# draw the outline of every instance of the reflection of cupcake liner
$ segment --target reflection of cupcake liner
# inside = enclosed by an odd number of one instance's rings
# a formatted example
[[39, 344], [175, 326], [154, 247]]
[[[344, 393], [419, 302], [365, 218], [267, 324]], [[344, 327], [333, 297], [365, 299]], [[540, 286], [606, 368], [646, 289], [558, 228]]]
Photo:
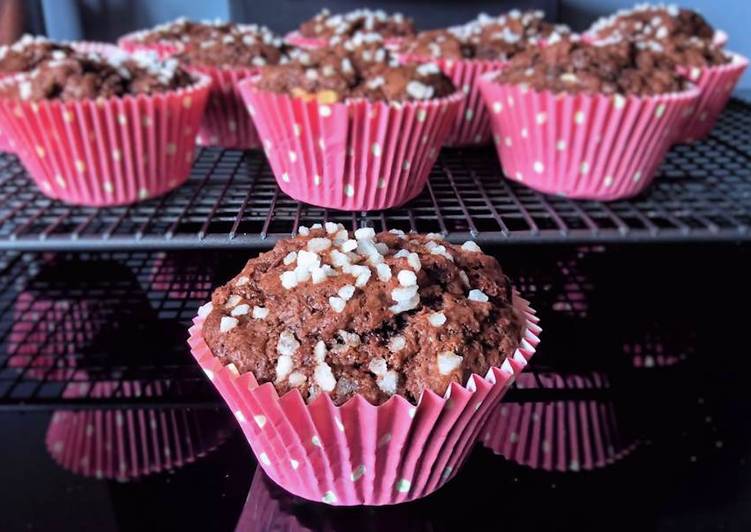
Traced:
[[393, 103], [352, 100], [341, 103], [325, 104], [257, 89], [253, 78], [240, 83], [239, 88], [254, 120], [279, 187], [295, 199], [319, 206], [353, 211], [384, 209], [403, 204], [421, 192], [464, 96], [458, 92], [446, 98], [417, 102]]
[[358, 395], [340, 407], [335, 406], [328, 395], [322, 394], [310, 404], [306, 404], [296, 389], [279, 398], [271, 382], [259, 386], [251, 372], [239, 376], [234, 365], [223, 366], [219, 359], [212, 355], [201, 334], [203, 318], [195, 318], [189, 342], [194, 356], [235, 414], [263, 470], [283, 488], [301, 497], [336, 505], [380, 505], [400, 503], [427, 496], [453, 477], [471, 449], [489, 413], [534, 352], [540, 330], [526, 302], [515, 296], [515, 307], [527, 317], [527, 325], [522, 343], [512, 359], [507, 359], [501, 368], [491, 368], [485, 378], [473, 374], [466, 386], [452, 384], [444, 399], [427, 390], [416, 407], [397, 395], [376, 408]]
[[495, 72], [481, 77], [481, 90], [490, 114], [495, 143], [505, 175], [539, 191], [582, 199], [614, 200], [633, 196], [644, 190], [653, 179], [681, 123], [683, 111], [696, 103], [699, 92], [694, 88], [678, 93], [642, 97], [630, 95], [555, 94], [548, 91], [534, 91], [520, 85], [506, 85], [494, 82]]
[[731, 53], [732, 60], [729, 64], [699, 68], [680, 67], [680, 72], [697, 85], [701, 93], [699, 100], [695, 105], [684, 111], [685, 120], [682, 126], [677, 129], [678, 142], [690, 142], [704, 138], [709, 134], [727, 103], [734, 89], [748, 65], [748, 59], [740, 55]]
[[281, 499], [290, 498], [294, 497], [281, 493], [271, 493], [280, 491], [266, 475], [261, 468], [256, 468], [248, 495], [242, 512], [235, 528], [235, 532], [254, 532], [275, 530], [276, 531], [302, 532], [312, 530], [301, 524], [292, 511], [286, 511], [283, 507], [284, 503]]
[[212, 85], [205, 111], [198, 134], [198, 141], [201, 145], [210, 146], [220, 146], [225, 148], [246, 149], [260, 148], [261, 144], [256, 130], [236, 86], [237, 82], [256, 73], [257, 69], [249, 68], [225, 68], [202, 66], [191, 66], [189, 70], [211, 77]]
[[639, 369], [648, 369], [674, 366], [688, 359], [695, 351], [695, 346], [698, 341], [696, 336], [695, 329], [687, 327], [682, 335], [674, 335], [667, 339], [664, 335], [664, 330], [667, 324], [656, 326], [651, 321], [651, 325], [646, 323], [632, 330], [632, 332], [639, 331], [638, 337], [633, 338], [631, 332], [623, 341], [623, 352], [629, 359], [633, 367]]
[[400, 56], [401, 61], [409, 63], [420, 62], [434, 62], [439, 66], [445, 75], [451, 79], [455, 87], [462, 90], [466, 95], [460, 107], [445, 144], [449, 146], [481, 145], [489, 143], [491, 139], [491, 128], [486, 108], [477, 83], [481, 75], [487, 72], [500, 69], [504, 63], [499, 61], [468, 59], [464, 60], [436, 60], [408, 55]]
[[[202, 412], [183, 409], [133, 409], [58, 411], [53, 414], [45, 439], [48, 452], [61, 467], [76, 474], [89, 477], [123, 480], [131, 480], [145, 475], [178, 468], [194, 461], [216, 448], [232, 433], [230, 420], [211, 411]], [[166, 383], [122, 382], [83, 382], [69, 384], [62, 395], [67, 398], [85, 397], [92, 401], [102, 398], [120, 397], [124, 399], [137, 397], [160, 396]]]
[[149, 283], [151, 290], [163, 292], [167, 292], [167, 297], [177, 300], [194, 299], [202, 302], [210, 298], [212, 287], [212, 276], [203, 265], [187, 260], [182, 255], [167, 253], [158, 253], [155, 259], [153, 266], [150, 271]]
[[118, 39], [118, 46], [127, 52], [132, 53], [142, 51], [150, 51], [154, 52], [162, 59], [167, 58], [182, 51], [184, 47], [180, 42], [164, 40], [152, 43], [147, 43], [143, 42], [143, 38], [150, 30], [141, 30], [124, 35]]
[[[606, 466], [620, 459], [633, 450], [637, 442], [624, 436], [621, 432], [612, 402], [605, 400], [562, 400], [550, 402], [504, 403], [496, 407], [480, 437], [483, 444], [494, 452], [523, 465], [546, 470], [571, 471], [589, 470]], [[565, 390], [609, 387], [606, 377], [595, 373], [591, 377], [532, 374], [525, 373], [519, 376], [517, 383], [519, 388], [540, 388]]]
[[[143, 95], [94, 100], [70, 101], [47, 100], [37, 102], [0, 98], [0, 116], [26, 169], [45, 195], [71, 203], [95, 206], [126, 204], [162, 194], [178, 186], [187, 179], [193, 161], [195, 138], [209, 91], [210, 79], [202, 78], [190, 87], [148, 96]], [[17, 77], [1, 83], [16, 83], [21, 78]]]

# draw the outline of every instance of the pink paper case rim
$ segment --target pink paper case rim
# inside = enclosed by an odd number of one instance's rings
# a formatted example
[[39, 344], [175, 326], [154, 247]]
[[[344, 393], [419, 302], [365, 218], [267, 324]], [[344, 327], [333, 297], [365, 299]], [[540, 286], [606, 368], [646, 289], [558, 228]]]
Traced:
[[279, 396], [271, 383], [259, 385], [251, 373], [240, 375], [234, 365], [225, 366], [211, 352], [202, 336], [203, 317], [196, 317], [189, 338], [191, 352], [235, 415], [260, 465], [269, 477], [286, 490], [306, 499], [333, 505], [384, 505], [401, 503], [427, 496], [453, 477], [471, 450], [490, 412], [535, 352], [541, 330], [536, 317], [526, 301], [514, 294], [514, 305], [527, 319], [522, 342], [512, 358], [505, 360], [501, 368], [491, 368], [486, 376], [472, 375], [465, 387], [452, 383], [445, 396], [440, 397], [431, 391], [425, 392], [416, 406], [399, 396], [394, 396], [382, 405], [374, 406], [358, 394], [341, 406], [335, 406], [328, 394], [322, 394], [307, 405], [297, 389]]
[[498, 71], [503, 68], [506, 62], [495, 60], [473, 59], [437, 59], [411, 54], [402, 54], [398, 56], [400, 62], [409, 63], [436, 63], [443, 73], [450, 78], [457, 90], [461, 90], [466, 94], [453, 125], [444, 144], [451, 147], [472, 146], [484, 145], [490, 143], [492, 138], [489, 117], [479, 87], [479, 79], [482, 74], [493, 71]]
[[[612, 401], [579, 399], [547, 402], [503, 403], [493, 410], [480, 437], [481, 443], [495, 454], [527, 467], [548, 471], [570, 472], [589, 471], [606, 467], [626, 457], [641, 444], [637, 438], [628, 438], [621, 433]], [[517, 387], [526, 389], [539, 387], [538, 379], [548, 389], [566, 389], [605, 388], [609, 387], [607, 376], [596, 373], [588, 376], [576, 375], [543, 374], [535, 375], [524, 373], [517, 380]]]
[[142, 51], [151, 51], [156, 53], [159, 58], [164, 59], [168, 58], [183, 51], [185, 47], [182, 43], [174, 41], [166, 40], [159, 41], [155, 43], [145, 43], [140, 39], [151, 31], [149, 30], [141, 30], [129, 33], [120, 37], [117, 42], [117, 46], [127, 52], [132, 53]]
[[426, 101], [391, 103], [351, 99], [329, 105], [255, 88], [256, 77], [239, 82], [238, 87], [258, 131], [275, 178], [280, 189], [296, 200], [322, 207], [350, 211], [382, 210], [404, 204], [422, 191], [465, 94], [458, 92], [446, 97]]
[[235, 149], [261, 149], [260, 138], [237, 87], [238, 82], [258, 74], [258, 68], [228, 67], [219, 67], [204, 65], [191, 65], [186, 67], [191, 72], [209, 76], [212, 80], [212, 84], [203, 118], [198, 134], [198, 144], [204, 146], [216, 146]]
[[541, 192], [576, 199], [611, 201], [632, 197], [644, 191], [653, 180], [683, 120], [682, 113], [698, 99], [699, 91], [695, 86], [681, 92], [650, 96], [553, 93], [549, 91], [534, 91], [522, 85], [501, 84], [494, 81], [499, 72], [491, 72], [481, 76], [481, 91], [490, 114], [495, 146], [506, 177]]
[[749, 64], [749, 59], [737, 53], [727, 51], [726, 54], [731, 57], [731, 63], [700, 68], [679, 67], [679, 73], [698, 86], [701, 93], [696, 105], [684, 110], [685, 120], [683, 126], [678, 128], [677, 143], [688, 143], [703, 139], [708, 136], [716, 123], [730, 98], [732, 93]]
[[[190, 87], [156, 94], [106, 98], [94, 100], [66, 101], [53, 100], [36, 102], [0, 97], [0, 122], [7, 131], [25, 168], [44, 195], [75, 205], [98, 206], [124, 205], [161, 195], [177, 187], [187, 180], [193, 161], [196, 135], [207, 99], [211, 82], [208, 77], [202, 76]], [[23, 74], [0, 81], [0, 85], [21, 82]]]
[[[181, 468], [202, 458], [220, 446], [232, 433], [230, 419], [217, 419], [216, 413], [182, 409], [161, 409], [130, 408], [126, 409], [89, 409], [73, 411], [59, 410], [53, 413], [45, 437], [45, 444], [50, 456], [61, 468], [80, 476], [121, 481], [132, 481], [148, 475]], [[136, 381], [87, 381], [68, 383], [62, 395], [67, 398], [89, 397], [94, 398], [110, 398], [116, 389], [122, 398], [147, 396], [159, 397], [167, 383], [155, 382], [150, 387]]]

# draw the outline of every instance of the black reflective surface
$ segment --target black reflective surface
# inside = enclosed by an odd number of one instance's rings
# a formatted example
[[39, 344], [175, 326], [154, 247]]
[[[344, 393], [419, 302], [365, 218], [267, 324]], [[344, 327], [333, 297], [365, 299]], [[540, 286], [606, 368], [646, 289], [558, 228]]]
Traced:
[[[751, 393], [748, 383], [747, 311], [742, 306], [751, 294], [748, 278], [751, 260], [745, 247], [709, 246], [702, 248], [619, 248], [579, 250], [497, 249], [496, 253], [542, 314], [544, 333], [537, 365], [567, 378], [572, 374], [605, 375], [604, 392], [589, 399], [566, 399], [565, 392], [550, 403], [505, 403], [505, 429], [491, 438], [512, 460], [498, 456], [480, 444], [456, 479], [431, 497], [414, 503], [386, 508], [332, 508], [288, 495], [263, 476], [233, 418], [223, 408], [195, 410], [174, 404], [151, 411], [132, 405], [122, 408], [106, 393], [115, 372], [98, 381], [98, 393], [85, 400], [112, 399], [82, 411], [60, 397], [61, 405], [34, 412], [6, 396], [0, 418], [0, 530], [374, 530], [747, 530], [751, 528]], [[144, 293], [160, 325], [172, 320], [175, 329], [154, 327], [145, 336], [119, 335], [116, 341], [145, 352], [162, 330], [175, 339], [174, 360], [188, 367], [187, 351], [179, 347], [183, 308], [168, 320], [169, 301], [189, 301], [192, 295], [160, 286], [137, 268], [129, 286], [152, 284]], [[548, 405], [565, 421], [563, 432], [535, 443], [528, 436], [549, 414]], [[143, 366], [139, 373], [124, 372], [120, 381], [130, 383], [147, 375]], [[9, 327], [2, 327], [4, 356], [11, 347]], [[239, 258], [227, 256], [220, 261], [231, 274]], [[599, 432], [592, 426], [592, 412], [610, 427]], [[95, 375], [97, 357], [88, 354], [86, 372]], [[107, 335], [99, 332], [96, 349], [105, 350]], [[546, 458], [557, 456], [547, 471]], [[3, 324], [10, 311], [0, 309]], [[525, 400], [522, 388], [514, 400]]]

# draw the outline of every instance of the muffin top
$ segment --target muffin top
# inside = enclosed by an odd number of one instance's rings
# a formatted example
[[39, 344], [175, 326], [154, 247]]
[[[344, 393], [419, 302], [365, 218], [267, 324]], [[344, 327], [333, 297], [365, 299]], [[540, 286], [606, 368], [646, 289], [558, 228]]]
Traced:
[[281, 65], [263, 67], [257, 85], [261, 89], [281, 93], [289, 93], [296, 97], [315, 99], [322, 103], [333, 103], [351, 98], [364, 98], [369, 100], [402, 101], [417, 101], [448, 96], [454, 92], [454, 87], [450, 79], [441, 72], [437, 65], [430, 63], [419, 65], [400, 65], [386, 49], [363, 42], [358, 46], [350, 47], [347, 41], [335, 47], [312, 50], [297, 50], [290, 53], [290, 59]]
[[327, 39], [336, 35], [353, 35], [359, 31], [379, 33], [385, 38], [403, 37], [414, 33], [413, 21], [400, 13], [388, 14], [381, 10], [358, 9], [345, 14], [337, 14], [333, 15], [325, 9], [307, 21], [303, 22], [299, 27], [299, 31], [302, 36], [310, 38], [322, 38]]
[[538, 91], [547, 90], [552, 92], [636, 95], [651, 95], [676, 92], [685, 90], [686, 82], [677, 72], [675, 63], [665, 54], [647, 47], [641, 47], [630, 41], [622, 41], [612, 44], [589, 44], [570, 37], [553, 44], [538, 48], [531, 48], [515, 56], [496, 78], [496, 82], [525, 85]]
[[401, 50], [406, 53], [436, 59], [458, 59], [473, 58], [490, 60], [505, 61], [532, 45], [536, 46], [545, 39], [570, 33], [566, 26], [554, 25], [544, 21], [544, 13], [540, 11], [531, 11], [523, 12], [514, 10], [506, 14], [494, 17], [482, 13], [477, 19], [461, 26], [421, 32], [413, 38], [408, 38]]
[[159, 61], [154, 54], [141, 52], [132, 55], [121, 53], [104, 56], [93, 52], [83, 53], [70, 50], [60, 56], [43, 62], [36, 68], [12, 83], [8, 83], [1, 91], [1, 96], [32, 101], [57, 99], [66, 101], [115, 97], [142, 94], [152, 94], [182, 88], [195, 82], [194, 78], [180, 68], [176, 60]]
[[148, 30], [143, 31], [133, 35], [133, 38], [145, 44], [154, 44], [162, 42], [167, 42], [175, 44], [181, 43], [186, 44], [192, 42], [199, 42], [204, 39], [219, 38], [223, 35], [231, 32], [237, 25], [233, 23], [224, 22], [218, 19], [214, 21], [204, 21], [198, 22], [183, 17], [154, 27]]
[[710, 41], [695, 37], [691, 37], [659, 41], [660, 40], [642, 40], [636, 42], [637, 47], [663, 53], [673, 62], [677, 65], [693, 68], [699, 68], [723, 65], [731, 62], [731, 57], [720, 48], [714, 45]]
[[240, 373], [252, 372], [259, 383], [271, 382], [280, 394], [296, 388], [308, 402], [324, 391], [339, 406], [357, 393], [376, 406], [396, 393], [415, 403], [426, 388], [442, 396], [452, 381], [464, 385], [472, 372], [484, 376], [490, 367], [499, 367], [519, 346], [523, 331], [523, 318], [512, 306], [512, 289], [496, 259], [482, 253], [472, 241], [459, 246], [446, 243], [434, 235], [406, 235], [398, 230], [377, 234], [371, 229], [359, 229], [352, 235], [341, 225], [330, 223], [299, 229], [300, 237], [278, 243], [273, 250], [249, 261], [238, 276], [215, 291], [210, 302], [198, 313], [206, 318], [202, 331], [210, 350], [225, 364], [233, 363]]
[[40, 36], [25, 35], [13, 45], [0, 47], [0, 72], [7, 73], [27, 72], [33, 70], [46, 61], [64, 58], [74, 51], [70, 46], [52, 41]]
[[183, 40], [184, 48], [177, 56], [180, 61], [188, 64], [227, 67], [257, 67], [269, 64], [278, 64], [283, 57], [284, 47], [282, 39], [264, 26], [249, 25], [226, 24], [218, 27], [222, 30], [197, 38], [191, 37], [187, 40]]
[[614, 37], [633, 39], [649, 39], [668, 40], [695, 37], [712, 41], [715, 31], [698, 12], [680, 8], [676, 5], [652, 4], [640, 4], [629, 10], [621, 10], [610, 16], [600, 19], [593, 24], [588, 32], [600, 39], [606, 39]]

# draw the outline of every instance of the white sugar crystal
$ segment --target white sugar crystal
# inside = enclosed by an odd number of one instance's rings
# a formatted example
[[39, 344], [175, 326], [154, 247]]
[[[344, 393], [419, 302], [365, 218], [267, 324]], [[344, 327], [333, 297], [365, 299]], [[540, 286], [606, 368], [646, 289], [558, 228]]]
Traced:
[[313, 284], [319, 284], [325, 281], [327, 277], [326, 270], [323, 268], [319, 267], [311, 270], [311, 279]]
[[462, 282], [467, 289], [471, 286], [469, 278], [465, 271], [461, 270], [459, 272], [459, 276]]
[[298, 283], [297, 278], [295, 271], [286, 271], [280, 275], [281, 285], [286, 289], [291, 289], [297, 286]]
[[243, 304], [236, 306], [231, 312], [231, 316], [237, 317], [238, 316], [247, 315], [250, 310], [250, 306], [247, 304]]
[[345, 330], [339, 330], [337, 333], [339, 337], [345, 345], [352, 347], [356, 347], [361, 344], [361, 340], [360, 336], [355, 333], [350, 332]]
[[267, 308], [258, 306], [254, 306], [252, 313], [252, 317], [255, 319], [264, 319], [268, 316], [270, 311]]
[[444, 313], [440, 312], [437, 312], [430, 315], [428, 319], [430, 324], [435, 327], [439, 327], [445, 324], [447, 319]]
[[278, 340], [277, 347], [277, 352], [281, 355], [287, 355], [289, 356], [294, 355], [299, 348], [300, 344], [293, 333], [289, 331], [283, 331], [280, 335]]
[[408, 255], [407, 259], [410, 266], [415, 272], [419, 272], [421, 269], [421, 262], [418, 254], [413, 252]]
[[441, 245], [436, 246], [429, 250], [432, 255], [439, 255], [444, 257], [452, 261], [454, 260], [452, 255], [448, 252], [445, 246]]
[[310, 270], [306, 267], [301, 266], [297, 266], [294, 271], [295, 277], [298, 284], [305, 282], [309, 280], [311, 276]]
[[346, 266], [350, 266], [351, 262], [350, 258], [345, 254], [337, 250], [332, 250], [329, 255], [331, 260], [332, 265], [340, 268]]
[[297, 254], [294, 250], [285, 256], [283, 260], [284, 265], [289, 265], [295, 262], [297, 258]]
[[328, 234], [335, 234], [338, 230], [339, 229], [336, 223], [330, 222], [326, 222], [324, 226], [327, 233]]
[[353, 296], [355, 292], [355, 286], [348, 284], [343, 286], [339, 289], [337, 293], [339, 297], [345, 301], [350, 300]]
[[393, 289], [391, 293], [391, 296], [394, 301], [401, 302], [405, 302], [415, 297], [418, 293], [418, 285], [411, 285], [409, 286], [404, 286]]
[[389, 233], [392, 234], [399, 236], [405, 236], [405, 232], [401, 230], [397, 229], [391, 229], [390, 228]]
[[223, 316], [220, 321], [220, 325], [219, 329], [221, 333], [225, 333], [233, 329], [237, 326], [238, 322], [236, 318], [231, 317]]
[[[302, 269], [305, 271], [310, 271], [314, 269], [319, 267], [321, 262], [320, 256], [316, 253], [304, 250], [301, 250], [297, 256], [297, 267]], [[311, 242], [314, 240], [316, 239], [312, 239]]]
[[314, 372], [314, 380], [321, 390], [327, 392], [333, 391], [336, 385], [336, 380], [330, 366], [324, 362], [316, 366]]
[[468, 299], [472, 301], [485, 302], [489, 300], [488, 296], [482, 291], [478, 289], [472, 289], [468, 295]]
[[427, 233], [426, 238], [430, 240], [442, 240], [444, 239], [443, 235], [442, 235], [438, 233]]
[[425, 76], [433, 74], [440, 74], [440, 69], [437, 64], [433, 63], [425, 63], [420, 65], [416, 69], [417, 73], [422, 76]]
[[386, 360], [382, 358], [374, 358], [369, 362], [368, 369], [374, 374], [379, 377], [384, 375], [388, 371]]
[[314, 348], [314, 356], [317, 363], [324, 363], [327, 352], [326, 344], [322, 341], [318, 341]]
[[[340, 228], [334, 235], [334, 240], [336, 244], [340, 245], [344, 242], [349, 239], [349, 234], [346, 229], [342, 228]], [[341, 224], [339, 224], [339, 227], [341, 227]]]
[[342, 298], [334, 296], [329, 297], [329, 303], [332, 308], [335, 312], [340, 313], [344, 310], [346, 303]]
[[406, 340], [404, 336], [399, 335], [391, 338], [388, 344], [388, 348], [390, 352], [395, 353], [401, 350], [406, 347]]
[[372, 240], [366, 239], [362, 239], [357, 241], [357, 253], [364, 257], [380, 256], [379, 252], [375, 244]]
[[368, 282], [372, 274], [371, 270], [369, 268], [365, 267], [367, 269], [357, 276], [355, 283], [355, 287], [361, 288], [365, 286]]
[[374, 239], [375, 235], [375, 229], [367, 227], [369, 228], [360, 228], [355, 231], [355, 236], [356, 240]]
[[380, 281], [384, 282], [388, 282], [392, 277], [392, 273], [389, 265], [384, 263], [376, 264], [376, 272], [378, 277]]
[[288, 380], [289, 385], [293, 387], [297, 387], [303, 385], [307, 381], [307, 377], [302, 373], [298, 371], [290, 373]]
[[402, 287], [406, 287], [415, 286], [417, 283], [417, 278], [416, 274], [412, 271], [408, 270], [402, 270], [398, 272], [397, 278], [399, 283]]
[[380, 255], [385, 255], [388, 253], [390, 248], [389, 248], [387, 244], [382, 242], [378, 242], [376, 243], [375, 244], [376, 249]]
[[473, 252], [481, 252], [481, 248], [473, 241], [467, 241], [461, 246], [464, 251]]
[[237, 305], [242, 299], [239, 295], [233, 294], [228, 298], [226, 304], [225, 303], [225, 308], [231, 308]]
[[434, 89], [430, 86], [422, 83], [418, 81], [413, 80], [408, 83], [406, 87], [406, 91], [408, 95], [417, 100], [421, 100], [428, 99], [432, 97], [434, 93]]
[[356, 240], [346, 240], [341, 246], [342, 251], [346, 252], [350, 252], [355, 250], [358, 246], [358, 244]]
[[394, 395], [397, 390], [398, 378], [398, 374], [394, 370], [390, 370], [385, 373], [382, 377], [377, 380], [377, 384], [379, 388], [385, 393], [389, 395]]
[[400, 250], [394, 254], [394, 258], [407, 258], [410, 254], [409, 250], [405, 249]]
[[235, 286], [243, 286], [249, 283], [250, 279], [246, 276], [240, 276], [235, 283]]
[[298, 229], [298, 234], [304, 236], [308, 236], [310, 232], [309, 228], [305, 226], [299, 226]]
[[332, 246], [331, 240], [327, 238], [313, 238], [308, 241], [307, 247], [308, 251], [315, 252], [319, 252], [324, 251], [328, 249]]
[[440, 374], [444, 375], [448, 375], [461, 366], [463, 358], [450, 351], [442, 352], [437, 355], [437, 362]]
[[291, 372], [293, 368], [293, 361], [291, 356], [287, 355], [281, 355], [277, 358], [276, 371], [276, 380], [281, 381], [285, 379]]
[[394, 305], [388, 308], [392, 313], [396, 314], [417, 308], [420, 302], [419, 294], [414, 296], [404, 301], [401, 301]]
[[213, 309], [213, 303], [209, 302], [198, 308], [198, 316], [201, 317], [205, 317], [209, 315]]
[[311, 230], [322, 229], [324, 229], [323, 228], [322, 224], [318, 223], [314, 223], [310, 228]]

